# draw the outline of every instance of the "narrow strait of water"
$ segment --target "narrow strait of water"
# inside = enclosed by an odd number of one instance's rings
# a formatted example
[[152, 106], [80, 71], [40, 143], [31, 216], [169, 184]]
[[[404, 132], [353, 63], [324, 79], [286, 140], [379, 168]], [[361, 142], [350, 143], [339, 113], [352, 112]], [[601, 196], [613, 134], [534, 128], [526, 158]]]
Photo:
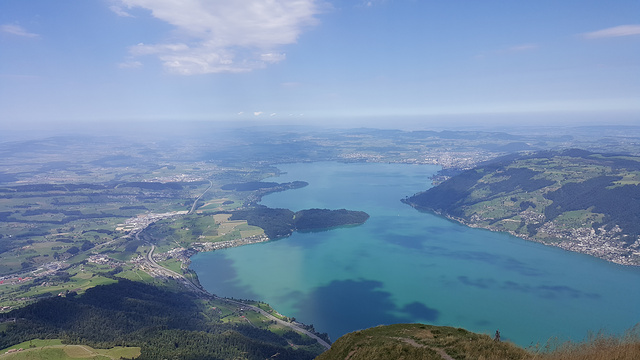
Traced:
[[505, 234], [470, 228], [432, 214], [420, 212], [400, 202], [402, 198], [431, 187], [428, 177], [438, 170], [436, 166], [389, 164], [346, 164], [326, 162], [280, 165], [285, 175], [267, 180], [282, 182], [300, 180], [309, 182], [308, 187], [267, 195], [261, 202], [267, 206], [297, 210], [313, 208], [364, 210], [372, 216], [364, 225], [319, 232], [295, 233], [290, 237], [265, 243], [199, 254], [193, 257], [191, 266], [198, 274], [201, 283], [209, 291], [220, 296], [261, 300], [269, 303], [280, 312], [314, 326], [319, 332], [327, 332], [333, 340], [348, 332], [383, 324], [414, 322], [461, 327], [477, 332], [492, 334], [499, 328], [503, 337], [522, 346], [544, 344], [551, 338], [581, 340], [591, 331], [623, 332], [640, 321], [640, 269], [616, 265], [592, 257], [534, 243]]

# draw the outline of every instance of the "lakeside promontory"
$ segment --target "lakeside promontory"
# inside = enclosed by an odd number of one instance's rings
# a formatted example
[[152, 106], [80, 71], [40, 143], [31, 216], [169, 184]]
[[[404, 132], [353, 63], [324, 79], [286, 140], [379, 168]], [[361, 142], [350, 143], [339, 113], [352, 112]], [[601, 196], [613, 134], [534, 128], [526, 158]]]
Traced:
[[257, 226], [263, 229], [266, 235], [271, 239], [289, 236], [294, 231], [319, 231], [341, 226], [358, 225], [363, 224], [370, 217], [366, 212], [341, 209], [336, 210], [324, 209], [309, 209], [296, 212], [286, 209], [275, 209], [262, 206], [254, 206], [256, 207], [233, 211], [231, 220], [246, 220], [249, 225]]
[[430, 211], [471, 226], [510, 233], [522, 238], [601, 258], [615, 263], [627, 265], [640, 265], [640, 157], [625, 155], [599, 154], [576, 149], [555, 152], [551, 151], [500, 158], [459, 174], [430, 189], [402, 201], [420, 210]]

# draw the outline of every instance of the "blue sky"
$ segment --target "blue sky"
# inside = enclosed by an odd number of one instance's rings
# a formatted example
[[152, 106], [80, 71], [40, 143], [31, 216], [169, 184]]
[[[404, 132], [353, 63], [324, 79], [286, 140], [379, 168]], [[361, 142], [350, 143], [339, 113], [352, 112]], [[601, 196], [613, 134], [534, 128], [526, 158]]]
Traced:
[[30, 126], [68, 121], [91, 122], [144, 120], [256, 120], [268, 123], [324, 123], [373, 125], [405, 118], [430, 120], [463, 118], [469, 123], [494, 118], [560, 123], [578, 123], [583, 119], [605, 123], [640, 123], [640, 0], [435, 1], [403, 0], [341, 1], [297, 0], [1, 0], [0, 5], [0, 123]]

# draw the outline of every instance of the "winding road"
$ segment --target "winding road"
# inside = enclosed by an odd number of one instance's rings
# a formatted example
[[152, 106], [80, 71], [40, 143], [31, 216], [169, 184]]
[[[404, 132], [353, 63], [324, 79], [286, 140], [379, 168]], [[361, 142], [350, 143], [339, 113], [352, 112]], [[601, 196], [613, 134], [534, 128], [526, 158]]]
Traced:
[[147, 266], [154, 270], [154, 272], [162, 275], [168, 277], [172, 278], [184, 284], [188, 288], [193, 291], [201, 295], [208, 296], [212, 296], [208, 292], [192, 282], [181, 274], [174, 271], [166, 268], [157, 264], [153, 258], [153, 253], [155, 250], [155, 245], [154, 244], [146, 255], [144, 259]]
[[313, 333], [306, 330], [292, 323], [287, 322], [280, 319], [259, 308], [255, 306], [232, 300], [225, 298], [221, 298], [216, 296], [212, 296], [215, 298], [232, 304], [250, 309], [257, 312], [270, 319], [276, 321], [276, 323], [286, 326], [297, 332], [301, 333], [310, 337], [314, 339], [321, 345], [327, 349], [328, 349], [332, 346], [321, 338]]

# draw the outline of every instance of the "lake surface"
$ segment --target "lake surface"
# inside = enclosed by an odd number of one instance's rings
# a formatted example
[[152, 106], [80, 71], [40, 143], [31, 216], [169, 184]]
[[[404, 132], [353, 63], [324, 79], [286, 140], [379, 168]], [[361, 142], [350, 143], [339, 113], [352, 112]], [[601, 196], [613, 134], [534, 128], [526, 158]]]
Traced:
[[438, 170], [436, 166], [389, 164], [345, 164], [327, 162], [280, 165], [284, 175], [266, 181], [286, 182], [298, 180], [307, 181], [310, 186], [264, 196], [262, 205], [298, 210], [316, 208], [363, 210], [372, 216], [365, 224], [319, 232], [295, 233], [290, 237], [270, 242], [200, 254], [193, 257], [191, 267], [198, 273], [201, 284], [210, 292], [222, 296], [266, 301], [282, 313], [314, 326], [319, 332], [327, 332], [333, 340], [348, 332], [381, 324], [414, 322], [461, 327], [477, 332], [492, 334], [499, 328], [503, 337], [523, 346], [539, 343], [543, 345], [551, 338], [582, 340], [591, 331], [623, 332], [640, 321], [640, 269], [617, 265], [594, 258], [527, 241], [505, 234], [470, 228], [428, 213], [422, 213], [399, 201], [403, 198], [431, 187], [428, 177]]

